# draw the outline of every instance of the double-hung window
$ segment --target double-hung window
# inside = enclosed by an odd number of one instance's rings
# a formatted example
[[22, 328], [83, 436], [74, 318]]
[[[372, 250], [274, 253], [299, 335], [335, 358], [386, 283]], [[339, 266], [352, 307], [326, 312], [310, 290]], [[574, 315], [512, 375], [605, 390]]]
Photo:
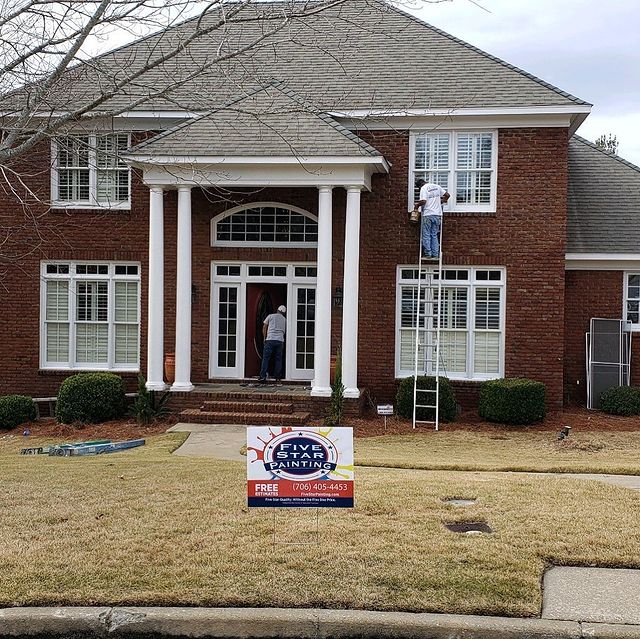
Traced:
[[122, 158], [122, 154], [129, 148], [130, 138], [128, 133], [72, 135], [55, 139], [53, 145], [52, 200], [55, 206], [79, 207], [130, 208], [130, 170]]
[[467, 132], [438, 132], [417, 133], [411, 137], [410, 206], [418, 197], [418, 191], [415, 187], [416, 180], [421, 178], [444, 187], [451, 195], [447, 209], [453, 211], [496, 212], [497, 160], [497, 137], [495, 131]]
[[634, 331], [640, 331], [640, 273], [625, 273], [625, 279], [624, 302], [624, 318], [631, 326]]
[[42, 264], [41, 307], [41, 368], [63, 369], [139, 370], [140, 305], [140, 265], [135, 263], [100, 263], [52, 262]]
[[504, 329], [505, 273], [502, 268], [448, 268], [444, 270], [441, 299], [438, 304], [437, 272], [433, 273], [435, 287], [429, 288], [421, 285], [418, 301], [418, 269], [414, 267], [399, 267], [397, 287], [396, 372], [397, 377], [413, 375], [415, 363], [417, 305], [420, 304], [418, 371], [432, 374], [435, 370], [435, 349], [425, 345], [434, 344], [437, 322], [440, 321], [440, 374], [455, 379], [492, 379], [504, 376]]

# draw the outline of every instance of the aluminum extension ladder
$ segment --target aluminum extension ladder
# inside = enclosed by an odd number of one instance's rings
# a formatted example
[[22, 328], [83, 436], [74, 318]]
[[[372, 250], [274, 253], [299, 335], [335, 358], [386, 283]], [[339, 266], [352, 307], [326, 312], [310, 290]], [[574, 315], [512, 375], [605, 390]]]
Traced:
[[[441, 323], [439, 317], [442, 306], [443, 252], [443, 222], [440, 231], [440, 250], [437, 264], [431, 260], [422, 260], [422, 229], [423, 219], [421, 215], [421, 231], [420, 235], [415, 325], [416, 329], [414, 361], [413, 417], [412, 422], [414, 430], [418, 424], [432, 424], [437, 432], [439, 427], [440, 363], [441, 363], [440, 340]], [[435, 389], [418, 389], [418, 374], [435, 376]], [[417, 420], [418, 409], [434, 409], [434, 420]], [[421, 330], [421, 319], [425, 329]], [[425, 356], [420, 357], [421, 351]], [[420, 313], [423, 306], [424, 312]]]

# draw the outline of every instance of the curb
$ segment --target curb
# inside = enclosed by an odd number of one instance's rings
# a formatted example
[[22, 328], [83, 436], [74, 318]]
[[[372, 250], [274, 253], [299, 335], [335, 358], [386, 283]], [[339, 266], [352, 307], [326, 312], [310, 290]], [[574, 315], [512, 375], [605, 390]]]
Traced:
[[52, 637], [86, 639], [110, 637], [152, 638], [251, 639], [358, 639], [362, 638], [395, 639], [640, 639], [640, 626], [593, 624], [532, 618], [526, 619], [476, 616], [309, 609], [110, 607], [36, 607], [0, 609], [0, 639], [21, 637], [38, 638]]

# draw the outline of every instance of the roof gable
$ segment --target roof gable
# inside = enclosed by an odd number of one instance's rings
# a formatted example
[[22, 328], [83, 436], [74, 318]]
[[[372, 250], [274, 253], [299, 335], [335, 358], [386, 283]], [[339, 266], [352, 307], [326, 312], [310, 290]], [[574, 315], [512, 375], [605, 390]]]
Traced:
[[327, 156], [350, 157], [382, 157], [378, 151], [328, 116], [302, 100], [292, 92], [273, 84], [252, 92], [217, 108], [200, 117], [188, 121], [142, 143], [133, 149], [133, 155], [148, 154], [159, 156], [256, 157], [312, 157]]

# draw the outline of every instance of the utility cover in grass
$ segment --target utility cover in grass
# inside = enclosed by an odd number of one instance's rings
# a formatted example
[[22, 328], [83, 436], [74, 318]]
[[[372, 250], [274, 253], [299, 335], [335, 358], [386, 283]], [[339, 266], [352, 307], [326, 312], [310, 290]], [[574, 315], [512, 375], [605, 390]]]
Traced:
[[472, 534], [479, 533], [485, 533], [489, 534], [493, 532], [493, 529], [485, 522], [459, 522], [455, 523], [448, 523], [444, 524], [447, 529], [456, 533]]

